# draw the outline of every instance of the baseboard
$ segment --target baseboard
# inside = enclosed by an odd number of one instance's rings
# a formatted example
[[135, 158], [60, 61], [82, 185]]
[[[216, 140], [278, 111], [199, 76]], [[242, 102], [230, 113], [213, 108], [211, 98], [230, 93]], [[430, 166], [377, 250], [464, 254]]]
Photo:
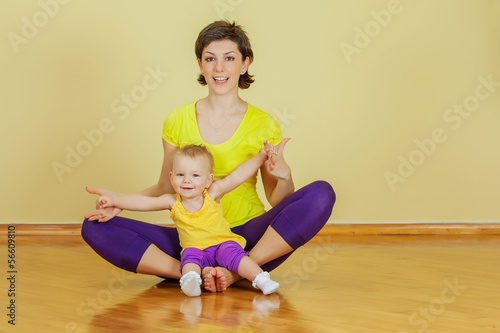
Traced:
[[[320, 231], [319, 235], [337, 235], [341, 236], [370, 235], [479, 235], [483, 234], [488, 235], [496, 235], [500, 234], [500, 223], [396, 223], [329, 223]], [[31, 224], [0, 224], [0, 233], [7, 232], [8, 226], [14, 226], [16, 235], [81, 235], [81, 223], [41, 224], [29, 223]], [[173, 227], [172, 223], [157, 223], [169, 227]]]
[[500, 223], [391, 223], [389, 224], [367, 223], [361, 224], [328, 224], [319, 232], [329, 235], [418, 235], [479, 235], [483, 234], [488, 235], [495, 235], [500, 234]]

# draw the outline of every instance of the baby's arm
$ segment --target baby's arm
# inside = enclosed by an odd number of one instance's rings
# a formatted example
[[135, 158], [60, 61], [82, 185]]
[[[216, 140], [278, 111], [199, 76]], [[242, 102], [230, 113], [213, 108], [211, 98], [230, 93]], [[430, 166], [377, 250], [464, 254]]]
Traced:
[[215, 200], [218, 201], [224, 194], [228, 193], [233, 190], [237, 187], [242, 184], [249, 178], [256, 173], [258, 169], [262, 166], [267, 157], [266, 148], [267, 143], [265, 142], [264, 148], [256, 155], [250, 159], [240, 165], [230, 174], [224, 178], [216, 181], [212, 184], [208, 190], [209, 195]]
[[155, 211], [167, 209], [171, 209], [174, 204], [176, 200], [176, 194], [165, 194], [159, 197], [149, 197], [141, 195], [131, 194], [129, 195], [124, 195], [113, 197], [103, 196], [99, 197], [98, 202], [101, 208], [114, 207], [134, 211]]

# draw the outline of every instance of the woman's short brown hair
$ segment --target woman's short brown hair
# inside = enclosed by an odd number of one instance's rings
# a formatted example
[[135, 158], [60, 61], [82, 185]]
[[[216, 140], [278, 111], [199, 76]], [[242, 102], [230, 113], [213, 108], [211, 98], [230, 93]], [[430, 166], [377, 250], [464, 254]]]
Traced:
[[[220, 21], [215, 21], [204, 28], [199, 34], [195, 44], [195, 51], [197, 59], [202, 59], [202, 53], [204, 48], [214, 41], [227, 39], [232, 41], [237, 44], [239, 50], [242, 55], [243, 61], [248, 57], [251, 64], [253, 61], [253, 53], [249, 39], [246, 33], [241, 26], [237, 25], [236, 22], [231, 23], [225, 19]], [[254, 81], [253, 76], [249, 74], [247, 68], [247, 71], [239, 77], [239, 88], [247, 90]], [[202, 85], [207, 85], [205, 78], [201, 73], [198, 78], [198, 82]]]

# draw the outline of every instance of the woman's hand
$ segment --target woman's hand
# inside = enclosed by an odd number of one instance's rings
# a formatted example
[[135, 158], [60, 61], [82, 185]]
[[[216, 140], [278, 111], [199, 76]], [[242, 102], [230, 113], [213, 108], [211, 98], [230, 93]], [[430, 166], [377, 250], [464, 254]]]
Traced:
[[274, 146], [266, 142], [264, 147], [267, 153], [266, 167], [269, 173], [275, 177], [279, 179], [290, 179], [291, 175], [291, 170], [289, 166], [286, 162], [283, 155], [283, 151], [286, 144], [291, 138], [284, 138], [278, 146]]
[[110, 206], [108, 206], [109, 200], [105, 203], [101, 201], [103, 201], [103, 196], [110, 198], [118, 196], [115, 192], [103, 189], [96, 189], [88, 187], [87, 186], [86, 191], [91, 194], [96, 194], [100, 196], [96, 202], [96, 210], [89, 212], [84, 216], [90, 221], [106, 222], [120, 213], [122, 209]]

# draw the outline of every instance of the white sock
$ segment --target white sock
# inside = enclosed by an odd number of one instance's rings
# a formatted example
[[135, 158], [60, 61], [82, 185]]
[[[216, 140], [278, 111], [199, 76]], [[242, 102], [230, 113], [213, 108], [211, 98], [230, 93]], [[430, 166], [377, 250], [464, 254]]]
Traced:
[[200, 296], [201, 294], [201, 290], [200, 286], [202, 282], [200, 275], [197, 272], [193, 271], [189, 271], [189, 272], [183, 275], [180, 280], [180, 285], [182, 290], [186, 295], [191, 296]]
[[264, 271], [256, 276], [252, 284], [254, 288], [262, 290], [264, 295], [272, 294], [273, 293], [278, 290], [280, 286], [279, 283], [275, 282], [276, 281], [271, 280], [269, 273]]

